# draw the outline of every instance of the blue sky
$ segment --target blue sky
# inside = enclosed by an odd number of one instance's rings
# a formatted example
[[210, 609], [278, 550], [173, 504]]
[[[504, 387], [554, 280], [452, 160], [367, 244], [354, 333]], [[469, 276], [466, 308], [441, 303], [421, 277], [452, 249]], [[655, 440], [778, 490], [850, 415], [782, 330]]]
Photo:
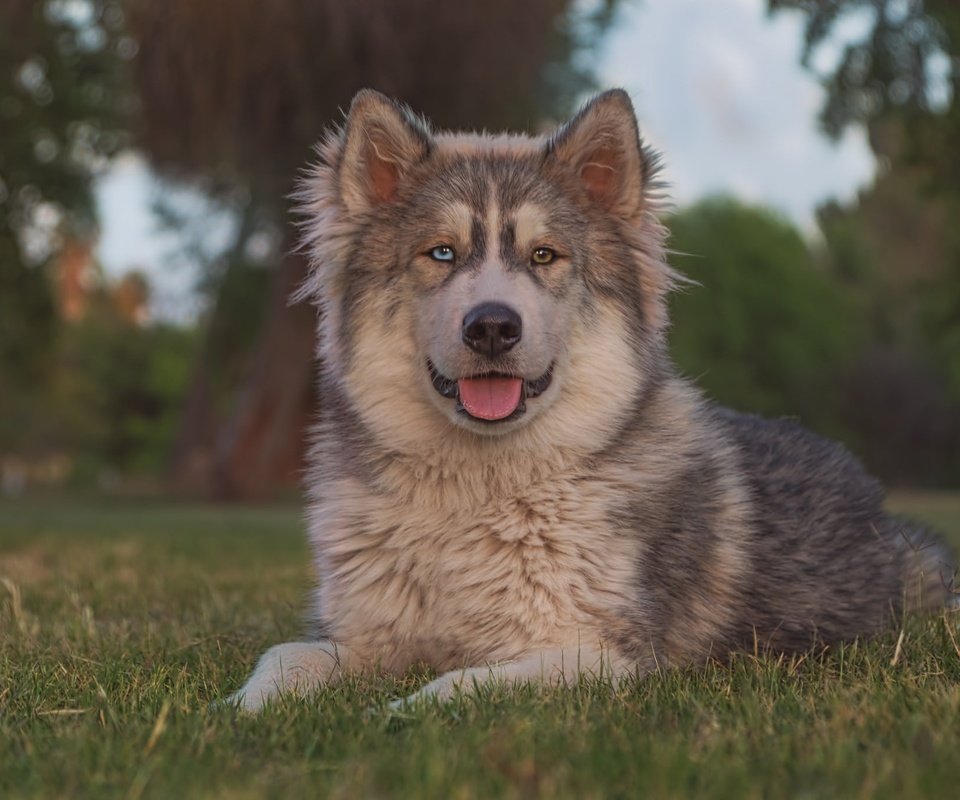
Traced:
[[[873, 177], [874, 161], [862, 131], [852, 132], [835, 145], [819, 133], [816, 119], [825, 94], [816, 79], [799, 66], [803, 30], [802, 17], [794, 13], [767, 17], [765, 0], [647, 0], [628, 4], [602, 55], [601, 70], [605, 83], [624, 86], [634, 99], [643, 134], [665, 155], [666, 173], [676, 203], [683, 205], [712, 192], [723, 192], [777, 208], [810, 233], [815, 207], [830, 197], [850, 198]], [[845, 32], [855, 36], [855, 23]]]
[[[876, 167], [862, 131], [851, 131], [837, 144], [819, 134], [816, 117], [824, 95], [816, 79], [799, 66], [803, 26], [798, 14], [765, 15], [766, 0], [623, 0], [620, 17], [599, 52], [598, 75], [604, 87], [623, 86], [633, 97], [644, 137], [663, 153], [672, 197], [681, 206], [710, 193], [725, 193], [776, 208], [815, 237], [814, 208], [831, 197], [851, 200], [861, 186], [869, 185]], [[195, 309], [190, 290], [193, 278], [189, 265], [164, 263], [162, 256], [176, 244], [169, 236], [159, 236], [149, 205], [157, 187], [143, 163], [133, 155], [120, 158], [98, 186], [103, 228], [98, 253], [107, 273], [117, 275], [132, 267], [147, 269], [155, 288], [155, 311], [163, 316], [189, 317]], [[842, 25], [840, 35], [856, 36], [863, 23], [853, 18]], [[837, 54], [837, 43], [819, 56], [826, 63]], [[180, 203], [199, 204], [198, 199], [184, 195]], [[222, 226], [210, 235], [223, 236]]]

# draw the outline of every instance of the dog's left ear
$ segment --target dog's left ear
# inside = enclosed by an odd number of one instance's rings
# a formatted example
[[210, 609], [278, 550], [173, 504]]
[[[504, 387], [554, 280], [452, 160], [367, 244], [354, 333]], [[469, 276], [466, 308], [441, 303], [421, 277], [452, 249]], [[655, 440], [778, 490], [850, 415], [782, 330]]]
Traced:
[[575, 170], [590, 198], [612, 213], [625, 217], [635, 215], [642, 207], [645, 176], [645, 159], [633, 106], [627, 93], [620, 88], [600, 94], [581, 109], [579, 113], [550, 139], [547, 146], [549, 157], [565, 163]]
[[393, 200], [402, 181], [411, 168], [429, 155], [431, 144], [429, 130], [405, 106], [376, 91], [367, 89], [359, 91], [352, 101], [344, 132], [345, 140], [338, 171], [339, 194], [341, 201], [348, 210], [355, 212], [367, 211], [379, 204]]

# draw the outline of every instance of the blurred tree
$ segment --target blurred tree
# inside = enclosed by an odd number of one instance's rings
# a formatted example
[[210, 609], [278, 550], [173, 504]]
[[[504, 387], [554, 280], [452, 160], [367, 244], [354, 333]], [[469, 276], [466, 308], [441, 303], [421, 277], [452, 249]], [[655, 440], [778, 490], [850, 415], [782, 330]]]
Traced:
[[226, 204], [236, 219], [236, 226], [228, 245], [222, 250], [210, 250], [205, 244], [208, 218], [190, 218], [173, 204], [162, 204], [156, 209], [167, 228], [174, 230], [183, 246], [177, 255], [200, 268], [199, 294], [207, 309], [202, 344], [196, 355], [188, 390], [182, 402], [182, 410], [167, 467], [182, 490], [209, 492], [216, 467], [215, 456], [218, 434], [236, 399], [236, 392], [248, 370], [250, 353], [254, 352], [261, 329], [272, 275], [271, 268], [280, 257], [272, 238], [263, 232], [272, 228], [261, 209], [242, 198], [228, 198]]
[[[860, 199], [872, 207], [865, 215], [876, 221], [882, 216], [891, 229], [875, 224], [870, 231], [888, 243], [899, 236], [895, 260], [883, 246], [877, 248], [884, 290], [876, 298], [901, 310], [901, 336], [920, 341], [939, 355], [939, 366], [947, 375], [954, 399], [960, 402], [960, 239], [955, 222], [960, 216], [960, 64], [960, 2], [946, 0], [768, 0], [771, 11], [794, 8], [807, 16], [804, 63], [811, 67], [817, 50], [829, 41], [843, 17], [855, 15], [869, 22], [867, 34], [862, 40], [847, 42], [837, 65], [819, 73], [828, 93], [821, 117], [826, 131], [836, 137], [850, 124], [865, 124], [873, 150], [881, 158], [881, 172], [875, 190]], [[828, 211], [836, 221], [838, 208]]]
[[131, 273], [114, 286], [101, 285], [90, 292], [87, 310], [80, 319], [64, 323], [64, 335], [57, 340], [50, 383], [31, 412], [30, 441], [49, 451], [70, 453], [76, 457], [75, 479], [82, 481], [98, 478], [106, 472], [127, 473], [155, 473], [162, 469], [169, 450], [195, 350], [196, 331], [163, 323], [147, 323], [130, 302], [130, 291], [143, 292], [143, 278]]
[[[210, 193], [246, 196], [266, 229], [288, 230], [284, 198], [324, 127], [338, 118], [357, 90], [368, 85], [403, 99], [444, 127], [535, 127], [552, 114], [563, 114], [590, 81], [579, 52], [610, 19], [615, 0], [601, 0], [590, 14], [576, 14], [573, 0], [489, 0], [483, 3], [452, 3], [447, 0], [368, 0], [359, 4], [329, 0], [205, 0], [129, 0], [135, 36], [141, 44], [135, 73], [144, 108], [140, 140], [160, 172], [198, 182]], [[245, 498], [264, 494], [282, 477], [289, 479], [300, 464], [304, 424], [311, 404], [314, 309], [302, 305], [288, 308], [288, 297], [305, 275], [305, 257], [291, 252], [292, 235], [280, 239], [256, 349], [230, 415], [222, 425], [210, 426], [212, 401], [204, 387], [211, 359], [199, 367], [187, 406], [175, 467], [193, 486], [213, 481], [221, 493]], [[215, 318], [231, 311], [219, 298], [210, 334], [221, 327]], [[213, 448], [212, 458], [194, 452], [194, 444]], [[245, 250], [244, 235], [238, 235], [236, 250]]]
[[61, 427], [56, 439], [84, 456], [92, 470], [109, 469], [121, 472], [158, 471], [166, 459], [189, 374], [190, 361], [195, 352], [195, 332], [164, 323], [142, 324], [130, 318], [124, 296], [124, 282], [110, 292], [101, 291], [94, 296], [92, 309], [80, 320], [71, 324], [58, 349], [54, 402], [48, 418], [50, 427]]
[[123, 144], [125, 123], [130, 108], [123, 81], [125, 62], [133, 54], [134, 44], [123, 32], [123, 15], [119, 0], [4, 0], [0, 7], [0, 450], [26, 447], [23, 424], [50, 369], [57, 322], [47, 267], [70, 238], [89, 240], [94, 236], [95, 214], [91, 192], [92, 179], [105, 166], [107, 158]]
[[697, 284], [683, 288], [672, 297], [672, 351], [679, 366], [718, 401], [742, 410], [771, 415], [797, 416], [816, 429], [835, 435], [836, 399], [833, 387], [855, 349], [861, 333], [855, 311], [831, 276], [819, 268], [800, 234], [791, 224], [768, 210], [746, 206], [728, 198], [707, 199], [674, 215], [669, 222], [674, 264]]
[[[960, 8], [954, 0], [768, 0], [771, 13], [787, 9], [801, 11], [807, 18], [803, 64], [812, 70], [816, 51], [830, 41], [843, 19], [856, 16], [867, 23], [867, 33], [861, 41], [846, 41], [837, 63], [819, 73], [828, 93], [821, 117], [826, 132], [837, 137], [850, 124], [868, 124], [874, 150], [885, 156], [891, 143], [885, 140], [882, 122], [891, 119], [917, 126], [916, 133], [933, 121], [942, 131], [959, 129], [960, 115], [951, 102], [960, 76], [956, 63], [952, 61], [960, 44]], [[948, 161], [942, 161], [944, 140], [932, 148], [929, 140], [916, 156], [938, 156], [937, 172], [950, 165], [954, 177], [960, 177], [960, 160], [954, 152]]]
[[[902, 485], [955, 485], [960, 478], [960, 392], [951, 391], [950, 378], [960, 375], [945, 356], [948, 343], [940, 338], [942, 331], [960, 331], [960, 315], [956, 315], [960, 292], [950, 286], [948, 271], [952, 262], [956, 269], [960, 231], [956, 227], [955, 199], [942, 192], [933, 193], [924, 190], [925, 179], [917, 171], [900, 165], [880, 175], [870, 189], [862, 193], [857, 204], [847, 208], [831, 203], [820, 209], [818, 219], [825, 239], [827, 263], [862, 313], [867, 325], [869, 344], [839, 387], [845, 394], [839, 418], [855, 439], [858, 452], [886, 479]], [[949, 324], [941, 309], [954, 309], [953, 323]]]
[[[870, 321], [872, 346], [850, 378], [847, 419], [855, 423], [867, 451], [882, 471], [901, 481], [960, 481], [960, 232], [955, 221], [960, 218], [960, 23], [960, 3], [949, 0], [769, 0], [769, 10], [795, 9], [808, 17], [803, 62], [812, 69], [818, 51], [836, 35], [845, 17], [858, 17], [867, 24], [864, 38], [846, 42], [838, 62], [818, 72], [828, 93], [821, 117], [826, 132], [836, 137], [849, 125], [864, 125], [881, 164], [875, 185], [862, 193], [857, 204], [845, 209], [831, 203], [819, 216], [833, 267], [859, 297]], [[891, 442], [885, 453], [877, 444]]]
[[157, 473], [162, 469], [168, 454], [196, 346], [197, 331], [147, 319], [148, 287], [143, 275], [130, 272], [114, 283], [107, 283], [95, 263], [90, 262], [80, 300], [71, 316], [60, 316], [58, 333], [47, 356], [43, 384], [13, 392], [19, 401], [14, 418], [0, 417], [5, 450], [27, 462], [39, 463], [51, 456], [63, 457], [73, 468], [66, 476], [85, 483], [109, 473]]

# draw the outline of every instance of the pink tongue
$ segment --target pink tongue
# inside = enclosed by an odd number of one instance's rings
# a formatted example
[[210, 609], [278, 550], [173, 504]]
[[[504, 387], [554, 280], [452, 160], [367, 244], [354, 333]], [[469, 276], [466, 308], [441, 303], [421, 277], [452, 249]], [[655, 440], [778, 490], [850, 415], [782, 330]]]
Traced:
[[478, 377], [476, 378], [461, 378], [458, 382], [460, 400], [463, 406], [471, 416], [486, 420], [498, 420], [510, 416], [521, 402], [522, 378], [500, 377]]

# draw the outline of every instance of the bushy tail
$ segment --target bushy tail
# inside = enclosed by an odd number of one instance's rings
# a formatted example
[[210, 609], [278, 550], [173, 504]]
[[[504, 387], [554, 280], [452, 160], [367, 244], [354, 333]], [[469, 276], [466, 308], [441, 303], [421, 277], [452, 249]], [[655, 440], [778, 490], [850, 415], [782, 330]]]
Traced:
[[904, 568], [904, 605], [906, 611], [937, 611], [947, 607], [960, 608], [960, 589], [958, 585], [957, 560], [951, 549], [939, 535], [922, 524], [906, 518], [892, 518], [902, 545]]

